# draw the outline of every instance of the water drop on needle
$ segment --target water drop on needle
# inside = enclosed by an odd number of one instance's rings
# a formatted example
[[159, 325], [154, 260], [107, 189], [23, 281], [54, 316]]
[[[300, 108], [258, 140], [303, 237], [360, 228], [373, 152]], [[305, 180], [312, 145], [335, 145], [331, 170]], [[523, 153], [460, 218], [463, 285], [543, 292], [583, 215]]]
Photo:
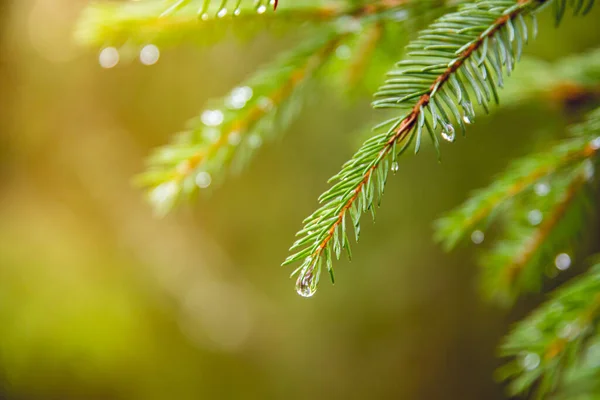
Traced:
[[446, 141], [450, 142], [454, 142], [456, 136], [455, 133], [454, 127], [450, 124], [446, 124], [443, 129], [441, 133], [441, 135]]
[[303, 275], [302, 272], [297, 280], [296, 285], [296, 290], [299, 295], [306, 298], [311, 297], [316, 293], [316, 286], [314, 285], [312, 272], [309, 272]]
[[391, 171], [395, 173], [396, 172], [399, 170], [399, 163], [397, 161], [393, 161], [395, 162], [392, 162], [391, 167]]

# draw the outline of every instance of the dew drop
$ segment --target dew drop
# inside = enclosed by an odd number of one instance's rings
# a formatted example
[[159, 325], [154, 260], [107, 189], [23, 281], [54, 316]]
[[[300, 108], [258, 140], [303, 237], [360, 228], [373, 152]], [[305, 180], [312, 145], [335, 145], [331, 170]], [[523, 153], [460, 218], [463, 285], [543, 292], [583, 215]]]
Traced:
[[484, 241], [485, 237], [485, 234], [480, 230], [474, 230], [471, 235], [471, 239], [474, 244], [480, 244]]
[[541, 211], [537, 209], [533, 209], [535, 210], [532, 210], [528, 213], [527, 218], [530, 224], [534, 226], [535, 226], [539, 225], [542, 221], [543, 219], [543, 215]]
[[391, 171], [395, 173], [396, 172], [399, 170], [399, 163], [397, 161], [393, 161], [391, 165]]
[[100, 52], [99, 57], [99, 63], [101, 67], [107, 69], [115, 67], [118, 63], [120, 58], [118, 50], [114, 47], [106, 47]]
[[272, 110], [274, 105], [272, 99], [268, 97], [263, 96], [258, 99], [257, 102], [258, 107], [265, 112], [267, 112]]
[[335, 53], [337, 58], [342, 60], [346, 60], [350, 58], [352, 54], [350, 47], [347, 45], [341, 45], [336, 48], [336, 49]]
[[593, 150], [596, 150], [600, 149], [600, 136], [594, 139], [590, 142], [590, 146], [591, 146]]
[[241, 12], [242, 11], [238, 8], [236, 8], [233, 13], [234, 16], [239, 16]]
[[216, 142], [220, 139], [221, 133], [218, 129], [212, 128], [207, 128], [202, 131], [202, 137], [206, 140], [211, 143], [215, 143]]
[[206, 110], [202, 113], [201, 118], [201, 120], [205, 125], [210, 126], [218, 126], [223, 122], [224, 118], [223, 112], [219, 110]]
[[222, 18], [226, 16], [227, 12], [227, 9], [225, 8], [223, 8], [218, 11], [217, 16], [218, 18]]
[[535, 353], [527, 353], [522, 359], [521, 363], [524, 369], [530, 371], [536, 369], [540, 364], [541, 360], [539, 355]]
[[235, 109], [240, 109], [244, 107], [253, 94], [253, 90], [247, 86], [239, 87], [232, 90], [229, 96], [226, 101], [226, 105], [230, 108]]
[[454, 127], [450, 124], [445, 124], [443, 129], [441, 133], [442, 138], [449, 142], [454, 142], [456, 136], [455, 133]]
[[571, 263], [571, 258], [568, 254], [564, 253], [561, 253], [556, 256], [555, 261], [556, 268], [562, 271], [566, 270], [570, 267]]
[[264, 5], [260, 5], [257, 9], [256, 12], [259, 14], [264, 14], [267, 9], [268, 8]]
[[232, 132], [228, 134], [228, 142], [229, 144], [234, 146], [239, 144], [241, 140], [241, 135], [239, 132], [235, 131]]
[[472, 119], [467, 115], [466, 114], [462, 116], [463, 121], [467, 124], [471, 124], [472, 123]]
[[547, 196], [550, 192], [550, 186], [549, 184], [544, 182], [539, 182], [541, 183], [537, 183], [534, 187], [534, 191], [538, 196], [542, 197]]
[[595, 174], [595, 168], [593, 163], [589, 160], [589, 159], [585, 161], [583, 174], [585, 179], [589, 181], [590, 180], [592, 180]]
[[394, 20], [399, 21], [403, 21], [407, 19], [409, 15], [410, 14], [406, 11], [408, 10], [400, 10], [396, 12], [393, 15]]
[[195, 179], [196, 185], [200, 188], [205, 189], [203, 188], [208, 188], [212, 182], [212, 178], [210, 174], [206, 171], [202, 171], [197, 174]]
[[159, 60], [160, 54], [158, 47], [152, 44], [148, 44], [141, 49], [140, 54], [140, 62], [145, 65], [153, 65]]
[[252, 135], [248, 137], [248, 145], [252, 148], [257, 148], [261, 146], [262, 144], [262, 138], [257, 134], [252, 134]]
[[577, 323], [574, 322], [570, 323], [562, 323], [557, 330], [557, 336], [562, 339], [571, 340], [575, 339], [580, 333], [580, 329]]
[[302, 272], [296, 282], [296, 290], [299, 295], [306, 298], [311, 297], [316, 293], [316, 285], [314, 281], [314, 276], [312, 272], [308, 272], [304, 274]]
[[209, 19], [209, 17], [208, 13], [204, 12], [206, 13], [204, 13], [201, 15], [201, 19], [205, 21]]
[[164, 205], [172, 202], [177, 194], [179, 189], [177, 183], [173, 181], [169, 181], [159, 185], [151, 191], [150, 196], [150, 200], [153, 204], [158, 205]]
[[599, 367], [600, 365], [600, 343], [595, 343], [588, 348], [586, 356], [586, 363], [592, 367]]

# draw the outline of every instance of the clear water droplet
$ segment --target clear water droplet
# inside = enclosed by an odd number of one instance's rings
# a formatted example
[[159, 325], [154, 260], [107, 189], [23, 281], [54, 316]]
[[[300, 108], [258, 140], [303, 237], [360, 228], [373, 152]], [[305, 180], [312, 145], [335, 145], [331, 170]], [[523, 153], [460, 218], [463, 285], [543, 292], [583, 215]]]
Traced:
[[594, 139], [590, 142], [590, 147], [591, 145], [592, 149], [596, 150], [600, 149], [600, 136]]
[[595, 174], [595, 167], [592, 161], [588, 159], [588, 160], [585, 161], [583, 175], [584, 173], [584, 177], [587, 181], [592, 180]]
[[563, 322], [558, 328], [556, 333], [559, 338], [565, 339], [570, 341], [574, 339], [579, 335], [580, 331], [579, 325], [575, 322]]
[[217, 16], [218, 18], [222, 18], [226, 16], [227, 12], [227, 9], [225, 8], [223, 8], [218, 11]]
[[409, 15], [409, 14], [407, 10], [399, 10], [393, 14], [393, 19], [397, 21], [403, 21], [407, 19]]
[[541, 211], [537, 209], [533, 209], [535, 210], [532, 210], [528, 213], [527, 218], [530, 224], [534, 226], [535, 226], [539, 225], [542, 221], [543, 219], [543, 215]]
[[250, 100], [253, 94], [253, 90], [247, 86], [239, 87], [232, 90], [229, 97], [227, 98], [226, 103], [227, 107], [234, 109], [239, 109], [243, 108], [246, 104], [248, 100]]
[[153, 65], [158, 61], [160, 56], [160, 52], [157, 46], [152, 44], [148, 44], [141, 49], [140, 54], [140, 62], [145, 65]]
[[201, 120], [205, 125], [210, 126], [218, 126], [223, 122], [224, 118], [223, 112], [219, 110], [206, 110], [202, 113], [201, 118]]
[[397, 161], [393, 161], [391, 165], [391, 171], [395, 173], [396, 172], [399, 170], [399, 163]]
[[555, 261], [556, 268], [562, 271], [566, 270], [570, 267], [571, 263], [571, 257], [566, 253], [561, 253], [556, 256]]
[[316, 285], [314, 281], [314, 276], [312, 271], [303, 274], [302, 271], [296, 282], [296, 290], [299, 295], [306, 298], [311, 297], [316, 293]]
[[480, 244], [484, 241], [485, 237], [485, 233], [480, 230], [474, 230], [471, 235], [471, 239], [474, 244]]
[[539, 355], [535, 353], [528, 353], [526, 354], [525, 354], [521, 361], [521, 364], [524, 369], [530, 371], [536, 369], [540, 364], [541, 360]]
[[347, 45], [341, 45], [336, 48], [335, 53], [337, 58], [342, 60], [346, 60], [350, 58], [352, 54], [351, 48]]
[[274, 105], [272, 99], [268, 97], [262, 96], [257, 101], [257, 106], [262, 110], [266, 112], [270, 111], [273, 109]]
[[238, 16], [242, 13], [241, 12], [240, 8], [236, 8], [233, 13], [234, 16]]
[[239, 132], [235, 131], [232, 132], [228, 134], [228, 142], [229, 144], [234, 146], [239, 144], [241, 140], [241, 135]]
[[545, 182], [539, 182], [541, 183], [537, 183], [534, 187], [534, 191], [538, 196], [542, 197], [547, 196], [550, 192], [551, 189], [549, 184]]
[[248, 145], [252, 148], [257, 148], [261, 146], [262, 144], [262, 138], [257, 134], [252, 134], [252, 135], [248, 137]]
[[219, 140], [221, 136], [221, 132], [217, 129], [213, 128], [207, 128], [202, 131], [202, 137], [206, 140], [211, 143], [215, 143]]
[[462, 107], [465, 115], [467, 115], [470, 119], [472, 121], [474, 120], [475, 114], [473, 104], [467, 101], [464, 101], [460, 103]]
[[467, 124], [471, 124], [472, 123], [472, 119], [467, 115], [466, 114], [462, 116], [463, 121]]
[[101, 67], [107, 69], [115, 67], [119, 63], [120, 57], [118, 50], [114, 47], [107, 47], [102, 49], [99, 55], [99, 63]]
[[265, 5], [261, 4], [257, 9], [256, 11], [258, 14], [262, 14], [266, 12], [267, 8]]
[[200, 188], [205, 189], [203, 188], [208, 188], [212, 182], [212, 178], [210, 174], [210, 173], [203, 171], [197, 174], [195, 179], [196, 185]]
[[151, 191], [149, 195], [151, 203], [160, 208], [168, 209], [171, 203], [173, 202], [179, 191], [179, 187], [176, 182], [172, 181], [168, 181], [159, 185]]
[[445, 124], [441, 133], [442, 138], [449, 142], [454, 142], [456, 136], [454, 127], [450, 124]]

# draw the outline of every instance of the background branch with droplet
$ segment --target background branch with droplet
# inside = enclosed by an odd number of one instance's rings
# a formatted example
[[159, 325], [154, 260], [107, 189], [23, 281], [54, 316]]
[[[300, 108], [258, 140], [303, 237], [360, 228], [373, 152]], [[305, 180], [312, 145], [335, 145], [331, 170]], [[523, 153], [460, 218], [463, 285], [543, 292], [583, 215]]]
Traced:
[[149, 200], [159, 215], [163, 215], [170, 210], [181, 197], [193, 194], [198, 188], [205, 189], [223, 176], [222, 172], [229, 166], [235, 171], [239, 171], [258, 147], [265, 141], [283, 130], [297, 113], [304, 97], [306, 85], [312, 81], [316, 74], [327, 61], [345, 34], [327, 31], [318, 38], [284, 55], [274, 63], [263, 68], [243, 85], [233, 89], [229, 95], [222, 99], [209, 102], [210, 107], [188, 123], [188, 130], [177, 135], [172, 143], [156, 150], [148, 161], [148, 170], [137, 178], [138, 183], [149, 188]]
[[502, 232], [492, 249], [484, 252], [481, 262], [483, 273], [483, 290], [485, 295], [505, 304], [511, 304], [522, 291], [538, 291], [544, 275], [553, 276], [559, 271], [569, 268], [575, 251], [582, 241], [582, 237], [591, 212], [590, 199], [594, 194], [587, 189], [594, 180], [600, 142], [600, 108], [588, 115], [584, 122], [571, 128], [572, 138], [565, 139], [548, 151], [528, 156], [518, 161], [504, 174], [496, 178], [489, 187], [478, 191], [463, 204], [436, 223], [436, 237], [450, 250], [463, 238], [469, 235], [474, 243], [481, 244], [491, 223], [499, 220], [503, 222]]

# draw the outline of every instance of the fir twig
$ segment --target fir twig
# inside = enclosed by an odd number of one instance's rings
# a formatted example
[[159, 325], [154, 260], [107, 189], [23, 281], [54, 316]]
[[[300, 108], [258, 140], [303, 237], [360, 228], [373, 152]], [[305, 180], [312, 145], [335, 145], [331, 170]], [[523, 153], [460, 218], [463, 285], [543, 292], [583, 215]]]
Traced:
[[[484, 0], [465, 5], [457, 12], [445, 15], [420, 34], [419, 38], [407, 46], [409, 58], [399, 63], [377, 95], [383, 98], [374, 103], [375, 107], [396, 108], [404, 111], [401, 116], [382, 124], [389, 127], [386, 131], [367, 140], [350, 161], [343, 166], [342, 171], [332, 178], [334, 185], [320, 197], [321, 207], [306, 220], [303, 228], [298, 234], [299, 238], [289, 250], [296, 251], [285, 260], [284, 265], [299, 261], [297, 291], [304, 296], [311, 296], [316, 290], [323, 263], [333, 279], [332, 261], [334, 253], [338, 259], [343, 246], [349, 251], [349, 243], [346, 232], [346, 213], [350, 213], [357, 240], [360, 229], [360, 214], [369, 210], [373, 213], [375, 196], [381, 198], [390, 166], [393, 171], [398, 171], [397, 157], [416, 139], [415, 148], [419, 150], [422, 133], [426, 128], [437, 147], [436, 127], [441, 126], [442, 137], [452, 142], [455, 137], [454, 123], [462, 127], [473, 120], [474, 112], [469, 93], [474, 94], [479, 104], [487, 110], [491, 98], [497, 99], [496, 86], [502, 86], [503, 70], [509, 75], [521, 54], [523, 44], [530, 35], [523, 17], [530, 16], [548, 2], [544, 0]], [[463, 114], [456, 106], [462, 106]], [[557, 3], [566, 4], [566, 0]]]

